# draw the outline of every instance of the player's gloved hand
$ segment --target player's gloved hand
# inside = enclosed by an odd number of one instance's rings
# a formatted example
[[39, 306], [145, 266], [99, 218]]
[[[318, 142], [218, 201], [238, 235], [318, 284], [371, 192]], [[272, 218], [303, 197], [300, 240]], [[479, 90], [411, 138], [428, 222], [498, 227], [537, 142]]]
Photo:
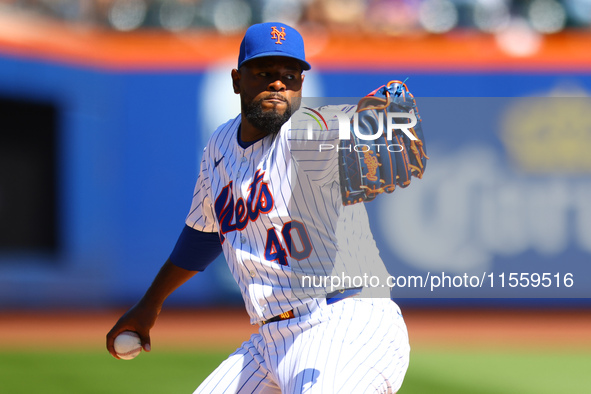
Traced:
[[[342, 140], [339, 147], [339, 165], [342, 200], [344, 205], [370, 201], [381, 193], [392, 193], [397, 186], [406, 187], [410, 184], [412, 176], [421, 178], [425, 170], [427, 157], [421, 121], [415, 99], [402, 81], [391, 81], [375, 90], [359, 101], [355, 117], [352, 121], [350, 140]], [[387, 138], [388, 128], [393, 129], [391, 139]], [[381, 127], [382, 133], [378, 133]]]
[[131, 331], [135, 332], [139, 335], [143, 349], [148, 352], [151, 350], [150, 330], [154, 325], [160, 311], [161, 306], [154, 305], [142, 299], [141, 301], [127, 311], [117, 322], [107, 335], [106, 340], [106, 345], [107, 349], [112, 356], [119, 359], [114, 349], [114, 341], [117, 336], [124, 331]]

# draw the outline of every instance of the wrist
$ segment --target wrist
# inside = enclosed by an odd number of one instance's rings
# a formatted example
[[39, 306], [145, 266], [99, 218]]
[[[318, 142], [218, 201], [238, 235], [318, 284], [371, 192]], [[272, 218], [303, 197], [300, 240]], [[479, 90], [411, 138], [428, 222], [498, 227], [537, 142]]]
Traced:
[[148, 291], [140, 300], [136, 305], [137, 308], [147, 310], [154, 310], [158, 314], [160, 313], [164, 300], [162, 297], [154, 294], [150, 294]]

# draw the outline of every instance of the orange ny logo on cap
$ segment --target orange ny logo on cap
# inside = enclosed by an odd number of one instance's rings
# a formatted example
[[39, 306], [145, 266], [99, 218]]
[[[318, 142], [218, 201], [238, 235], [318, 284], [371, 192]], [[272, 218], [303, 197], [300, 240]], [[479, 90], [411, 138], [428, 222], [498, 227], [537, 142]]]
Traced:
[[286, 33], [285, 32], [285, 28], [283, 27], [281, 27], [281, 31], [279, 31], [275, 26], [272, 27], [271, 35], [273, 39], [278, 40], [274, 42], [277, 44], [282, 44], [280, 40], [285, 40]]

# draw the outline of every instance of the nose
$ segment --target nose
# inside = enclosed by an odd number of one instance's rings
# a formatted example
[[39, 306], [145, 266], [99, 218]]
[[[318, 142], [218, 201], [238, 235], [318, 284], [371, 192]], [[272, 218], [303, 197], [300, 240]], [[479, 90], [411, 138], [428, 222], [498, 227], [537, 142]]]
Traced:
[[268, 87], [270, 91], [276, 91], [278, 92], [287, 90], [285, 84], [280, 80], [282, 79], [278, 78], [271, 82]]

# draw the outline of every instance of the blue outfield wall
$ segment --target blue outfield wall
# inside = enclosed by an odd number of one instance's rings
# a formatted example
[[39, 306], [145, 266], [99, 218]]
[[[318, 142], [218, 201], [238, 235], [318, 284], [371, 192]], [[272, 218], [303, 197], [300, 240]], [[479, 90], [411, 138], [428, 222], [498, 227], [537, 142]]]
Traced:
[[[59, 252], [45, 255], [24, 251], [17, 253], [0, 252], [0, 308], [101, 307], [130, 304], [139, 299], [173, 247], [188, 211], [203, 145], [216, 125], [238, 113], [239, 100], [231, 91], [230, 66], [226, 64], [193, 72], [116, 72], [0, 56], [0, 97], [54, 103], [59, 115]], [[421, 289], [394, 289], [394, 297], [409, 297], [421, 305], [432, 305], [440, 297], [452, 297], [456, 301], [477, 297], [542, 297], [541, 305], [553, 297], [589, 297], [591, 243], [590, 210], [591, 167], [560, 168], [552, 173], [524, 171], [514, 160], [512, 142], [503, 141], [503, 130], [493, 124], [510, 112], [509, 100], [485, 98], [490, 97], [525, 97], [581, 95], [591, 91], [591, 74], [537, 73], [415, 73], [410, 70], [333, 72], [324, 70], [307, 74], [305, 88], [308, 96], [359, 97], [394, 78], [408, 78], [408, 85], [419, 99], [431, 159], [424, 179], [368, 205], [374, 235], [391, 274], [409, 276], [442, 274], [480, 276], [516, 273], [573, 272], [576, 285], [567, 292], [553, 284], [534, 293], [511, 293], [499, 288], [465, 293], [462, 288], [431, 294]], [[177, 306], [240, 303], [240, 296], [222, 259], [173, 294], [168, 304]], [[571, 127], [580, 131], [580, 145], [591, 141], [591, 126], [583, 119]], [[527, 134], [519, 142], [525, 148], [541, 135]], [[565, 131], [554, 125], [547, 133], [555, 135]], [[536, 232], [537, 227], [555, 227], [556, 231]], [[558, 154], [568, 162], [568, 150]], [[445, 97], [474, 97], [445, 101]], [[456, 120], [464, 127], [449, 126]], [[410, 227], [403, 225], [408, 219], [414, 223]], [[533, 154], [532, 161], [544, 159]], [[558, 299], [557, 304], [572, 302]]]

